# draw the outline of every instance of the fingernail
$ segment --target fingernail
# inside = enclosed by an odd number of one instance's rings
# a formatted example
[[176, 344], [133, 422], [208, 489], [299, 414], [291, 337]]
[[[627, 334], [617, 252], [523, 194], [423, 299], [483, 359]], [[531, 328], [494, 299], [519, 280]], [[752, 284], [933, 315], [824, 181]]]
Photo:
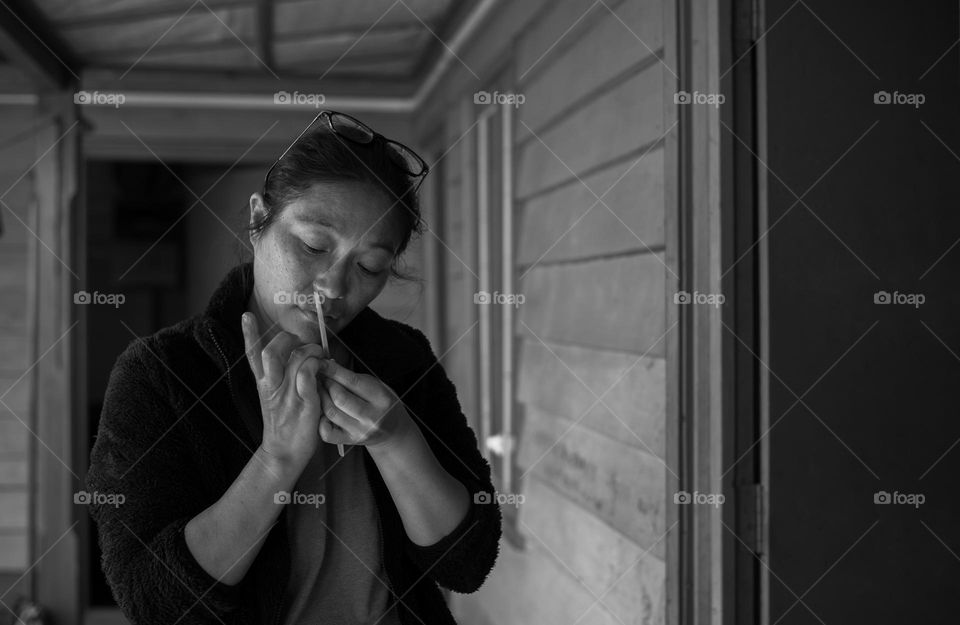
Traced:
[[247, 313], [243, 313], [241, 316], [241, 322], [244, 326], [245, 325], [248, 323]]

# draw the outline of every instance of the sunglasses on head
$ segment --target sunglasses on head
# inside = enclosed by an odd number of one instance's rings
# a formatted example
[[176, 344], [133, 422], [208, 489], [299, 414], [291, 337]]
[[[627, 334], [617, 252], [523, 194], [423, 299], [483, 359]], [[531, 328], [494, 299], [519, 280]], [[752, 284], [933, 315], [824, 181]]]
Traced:
[[337, 136], [357, 144], [366, 145], [378, 140], [384, 143], [388, 156], [392, 162], [409, 176], [420, 178], [414, 189], [415, 194], [429, 171], [429, 166], [419, 155], [406, 145], [381, 135], [359, 120], [347, 114], [329, 110], [322, 110], [318, 114], [271, 166], [264, 178], [264, 194], [269, 176], [279, 162], [289, 150], [309, 129], [313, 127], [317, 120], [322, 118], [331, 132]]

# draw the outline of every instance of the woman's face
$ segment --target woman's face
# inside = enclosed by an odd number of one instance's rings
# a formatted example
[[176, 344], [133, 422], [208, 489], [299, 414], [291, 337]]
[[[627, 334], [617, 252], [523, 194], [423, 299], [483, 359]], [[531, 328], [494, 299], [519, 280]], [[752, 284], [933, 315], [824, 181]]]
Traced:
[[[250, 304], [260, 318], [260, 330], [264, 333], [274, 322], [278, 324], [270, 336], [282, 329], [298, 336], [303, 343], [321, 343], [313, 295], [314, 289], [324, 296], [323, 313], [328, 330], [337, 333], [377, 296], [385, 286], [400, 238], [397, 216], [385, 192], [368, 183], [348, 181], [314, 184], [310, 190], [282, 208], [272, 224], [258, 236], [251, 236], [254, 252], [254, 289]], [[252, 218], [264, 214], [262, 198], [258, 192], [251, 197]]]

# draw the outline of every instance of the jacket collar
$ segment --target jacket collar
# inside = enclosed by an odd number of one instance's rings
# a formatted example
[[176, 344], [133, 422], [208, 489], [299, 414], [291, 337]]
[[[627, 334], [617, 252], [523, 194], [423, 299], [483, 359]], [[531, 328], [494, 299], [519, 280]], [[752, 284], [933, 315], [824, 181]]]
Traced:
[[[230, 269], [212, 295], [198, 325], [195, 337], [217, 364], [222, 373], [229, 373], [228, 379], [235, 402], [256, 445], [262, 439], [262, 418], [253, 375], [246, 357], [240, 319], [248, 304], [254, 281], [252, 262], [248, 261]], [[372, 374], [388, 385], [400, 396], [406, 391], [406, 385], [414, 381], [416, 373], [429, 366], [428, 353], [402, 325], [384, 318], [367, 306], [359, 312], [351, 322], [338, 333], [338, 337], [354, 357], [356, 372]], [[255, 406], [255, 415], [250, 409]]]

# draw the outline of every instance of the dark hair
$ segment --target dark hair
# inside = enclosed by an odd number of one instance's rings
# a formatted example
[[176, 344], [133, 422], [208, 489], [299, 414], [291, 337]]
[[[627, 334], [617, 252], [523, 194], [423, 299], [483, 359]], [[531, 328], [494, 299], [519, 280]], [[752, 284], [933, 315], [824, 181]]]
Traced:
[[244, 226], [244, 230], [257, 237], [270, 226], [286, 205], [302, 196], [316, 183], [354, 181], [370, 184], [384, 191], [391, 204], [389, 211], [397, 210], [401, 229], [400, 243], [390, 268], [390, 276], [395, 279], [420, 282], [418, 277], [400, 271], [399, 264], [413, 234], [421, 235], [424, 229], [419, 202], [413, 179], [395, 164], [391, 158], [383, 141], [378, 140], [368, 144], [355, 143], [336, 135], [324, 126], [318, 126], [297, 140], [276, 164], [268, 176], [262, 191], [266, 214], [255, 223]]

